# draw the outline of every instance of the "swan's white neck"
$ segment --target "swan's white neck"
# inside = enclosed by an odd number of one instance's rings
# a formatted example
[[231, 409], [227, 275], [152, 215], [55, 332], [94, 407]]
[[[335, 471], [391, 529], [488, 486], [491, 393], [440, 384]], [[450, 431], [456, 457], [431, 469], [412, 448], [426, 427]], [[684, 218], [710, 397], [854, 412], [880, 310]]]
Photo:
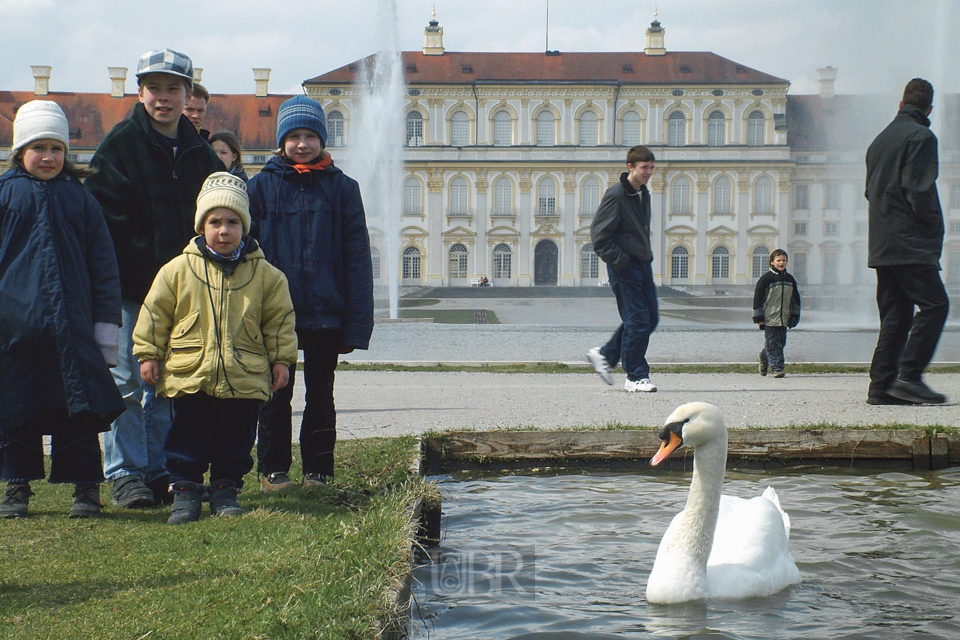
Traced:
[[688, 499], [682, 517], [683, 540], [678, 540], [678, 551], [682, 550], [692, 564], [705, 573], [713, 542], [718, 518], [727, 451], [727, 440], [725, 432], [722, 438], [697, 446], [694, 458], [694, 469]]

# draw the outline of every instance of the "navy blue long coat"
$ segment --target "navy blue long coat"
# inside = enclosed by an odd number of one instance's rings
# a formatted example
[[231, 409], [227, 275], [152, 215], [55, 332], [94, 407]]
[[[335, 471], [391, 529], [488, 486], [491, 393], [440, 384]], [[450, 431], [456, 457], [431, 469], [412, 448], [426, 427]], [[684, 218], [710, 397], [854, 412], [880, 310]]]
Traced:
[[52, 410], [63, 409], [67, 415], [92, 414], [100, 420], [82, 420], [83, 424], [96, 424], [99, 430], [108, 430], [110, 421], [124, 411], [124, 403], [94, 336], [94, 322], [121, 324], [121, 306], [119, 277], [113, 245], [99, 204], [80, 182], [63, 174], [45, 182], [17, 167], [0, 176], [0, 431], [18, 427]]

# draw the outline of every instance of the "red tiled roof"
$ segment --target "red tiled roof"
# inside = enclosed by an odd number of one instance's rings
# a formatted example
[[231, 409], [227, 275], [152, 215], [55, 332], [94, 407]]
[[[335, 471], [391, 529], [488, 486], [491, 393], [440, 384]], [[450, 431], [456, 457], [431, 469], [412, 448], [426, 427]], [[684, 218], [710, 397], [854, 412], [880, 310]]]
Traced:
[[[441, 55], [425, 55], [421, 52], [402, 52], [405, 81], [409, 84], [434, 84], [484, 82], [574, 82], [578, 83], [601, 82], [619, 82], [629, 84], [663, 84], [674, 85], [697, 84], [761, 83], [790, 84], [786, 80], [752, 69], [710, 52], [669, 52], [661, 56], [649, 56], [641, 52], [563, 52], [557, 55], [538, 53], [448, 52]], [[303, 84], [334, 83], [351, 83], [357, 80], [364, 65], [374, 61], [375, 55], [363, 59], [307, 80]]]
[[[17, 109], [26, 102], [37, 99], [51, 100], [59, 104], [67, 116], [71, 133], [71, 149], [94, 150], [114, 125], [130, 116], [138, 98], [135, 93], [116, 98], [104, 93], [86, 93], [52, 92], [45, 96], [37, 96], [32, 92], [22, 91], [16, 92], [0, 91], [0, 147], [9, 147], [12, 143], [13, 132], [12, 123]], [[257, 97], [253, 95], [215, 94], [210, 99], [204, 127], [213, 132], [225, 129], [237, 134], [246, 150], [266, 150], [275, 148], [276, 120], [277, 108], [291, 95], [270, 95], [266, 97]]]

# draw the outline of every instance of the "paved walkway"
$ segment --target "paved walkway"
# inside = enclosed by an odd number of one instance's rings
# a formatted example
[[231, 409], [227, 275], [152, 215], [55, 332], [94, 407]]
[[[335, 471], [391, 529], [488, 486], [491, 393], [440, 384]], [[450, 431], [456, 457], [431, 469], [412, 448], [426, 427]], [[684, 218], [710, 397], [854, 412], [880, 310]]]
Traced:
[[[865, 375], [833, 374], [788, 376], [782, 379], [744, 374], [662, 374], [653, 376], [660, 392], [652, 394], [628, 393], [623, 390], [624, 375], [617, 375], [615, 386], [606, 386], [595, 374], [404, 373], [391, 372], [341, 372], [337, 374], [338, 433], [344, 438], [392, 436], [456, 429], [492, 429], [531, 426], [540, 428], [599, 427], [614, 423], [659, 426], [676, 407], [690, 401], [708, 401], [720, 407], [730, 428], [755, 427], [778, 427], [824, 423], [859, 425], [898, 423], [953, 426], [960, 425], [960, 374], [930, 374], [925, 378], [932, 388], [947, 395], [952, 402], [941, 406], [872, 406], [865, 403], [868, 380]], [[299, 377], [294, 403], [296, 428], [302, 408], [303, 395]]]

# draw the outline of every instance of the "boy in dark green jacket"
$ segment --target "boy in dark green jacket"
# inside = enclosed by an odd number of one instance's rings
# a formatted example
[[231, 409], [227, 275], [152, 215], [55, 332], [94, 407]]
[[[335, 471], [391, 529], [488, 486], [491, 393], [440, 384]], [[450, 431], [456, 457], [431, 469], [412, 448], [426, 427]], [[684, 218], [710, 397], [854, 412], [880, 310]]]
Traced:
[[196, 198], [207, 175], [225, 169], [218, 157], [182, 113], [187, 96], [193, 85], [193, 65], [189, 57], [169, 49], [144, 53], [140, 60], [137, 73], [140, 102], [136, 105], [130, 118], [116, 125], [103, 140], [90, 163], [96, 171], [85, 183], [102, 207], [116, 252], [120, 273], [123, 321], [120, 337], [120, 364], [112, 373], [128, 407], [104, 437], [105, 476], [115, 483], [112, 492], [114, 504], [124, 508], [146, 507], [171, 500], [163, 446], [173, 417], [169, 400], [155, 395], [155, 388], [141, 381], [138, 361], [132, 355], [132, 331], [145, 296], [161, 266], [180, 253], [193, 234]]
[[753, 321], [764, 331], [765, 345], [758, 356], [759, 364], [759, 374], [764, 377], [770, 368], [775, 378], [784, 378], [784, 356], [783, 351], [786, 341], [787, 329], [796, 327], [800, 319], [801, 300], [796, 280], [786, 271], [788, 256], [784, 250], [776, 249], [770, 255], [770, 269], [758, 281], [756, 285], [753, 306]]

